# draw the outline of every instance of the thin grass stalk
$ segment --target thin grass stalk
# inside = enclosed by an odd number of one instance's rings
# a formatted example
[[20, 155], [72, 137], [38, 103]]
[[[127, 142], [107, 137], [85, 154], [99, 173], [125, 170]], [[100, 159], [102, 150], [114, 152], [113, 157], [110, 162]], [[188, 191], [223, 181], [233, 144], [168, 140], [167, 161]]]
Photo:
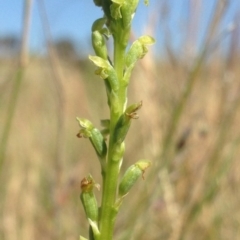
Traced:
[[[0, 178], [2, 182], [6, 182], [7, 172], [9, 171], [4, 171], [6, 154], [8, 143], [15, 112], [20, 93], [21, 86], [24, 79], [25, 69], [28, 62], [28, 45], [30, 28], [31, 20], [31, 14], [32, 10], [33, 0], [25, 0], [24, 11], [22, 25], [22, 32], [21, 45], [20, 54], [18, 62], [18, 66], [14, 75], [13, 81], [13, 85], [8, 106], [7, 109], [7, 113], [3, 133], [1, 138], [0, 151]], [[2, 208], [4, 200], [5, 193], [6, 191], [4, 183], [0, 188], [1, 192], [0, 205], [1, 206], [0, 211], [0, 215], [3, 216], [3, 210]], [[1, 239], [5, 239], [4, 234], [4, 229], [1, 235]]]
[[59, 62], [57, 61], [57, 57], [54, 51], [52, 44], [52, 39], [50, 26], [49, 24], [44, 1], [39, 0], [37, 1], [40, 14], [40, 18], [42, 23], [47, 49], [49, 62], [52, 75], [52, 79], [54, 84], [55, 90], [56, 103], [57, 127], [56, 141], [55, 143], [53, 163], [54, 167], [54, 175], [52, 185], [52, 192], [54, 219], [55, 224], [54, 239], [61, 239], [63, 232], [60, 214], [61, 210], [59, 204], [58, 198], [61, 186], [62, 176], [62, 168], [63, 156], [65, 132], [65, 119], [64, 115], [65, 111], [65, 106], [64, 102], [65, 102], [64, 90], [62, 84], [62, 75], [60, 70]]
[[16, 73], [14, 77], [14, 83], [10, 97], [9, 105], [7, 109], [8, 109], [4, 130], [1, 141], [0, 154], [0, 173], [1, 173], [4, 162], [6, 151], [9, 136], [16, 107], [18, 99], [19, 93], [19, 92], [24, 75], [25, 68], [27, 64], [28, 60], [28, 51], [27, 47], [28, 47], [29, 34], [31, 19], [32, 3], [34, 2], [31, 0], [25, 0], [24, 12], [23, 17], [24, 15], [23, 21], [21, 46], [19, 59], [18, 66]]

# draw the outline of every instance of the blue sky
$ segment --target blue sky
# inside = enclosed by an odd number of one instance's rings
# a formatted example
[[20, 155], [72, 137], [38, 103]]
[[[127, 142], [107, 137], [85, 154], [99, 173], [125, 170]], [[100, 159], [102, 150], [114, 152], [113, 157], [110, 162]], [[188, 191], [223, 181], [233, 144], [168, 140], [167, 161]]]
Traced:
[[[33, 5], [31, 29], [30, 42], [30, 49], [33, 51], [44, 52], [45, 47], [43, 27], [40, 18], [40, 8], [38, 2], [43, 1], [46, 9], [51, 35], [53, 39], [67, 38], [71, 39], [79, 46], [83, 53], [90, 46], [89, 42], [91, 26], [94, 20], [102, 16], [101, 8], [95, 7], [92, 0], [33, 0]], [[175, 50], [181, 47], [186, 38], [186, 26], [192, 26], [189, 22], [189, 0], [150, 0], [150, 7], [145, 7], [142, 0], [140, 0], [140, 4], [133, 24], [134, 32], [138, 35], [145, 33], [143, 29], [149, 22], [151, 18], [155, 18], [157, 23], [155, 32], [158, 43], [157, 47], [161, 48], [164, 42], [169, 40], [165, 34], [164, 29], [168, 28], [170, 34], [169, 41]], [[21, 35], [23, 12], [24, 0], [2, 0], [0, 3], [0, 37], [8, 35]], [[200, 42], [206, 30], [214, 5], [217, 0], [192, 0], [192, 2], [201, 2], [201, 10], [199, 13], [199, 24], [197, 25], [197, 41]], [[220, 31], [226, 28], [227, 25], [232, 22], [236, 14], [240, 7], [240, 0], [230, 0], [230, 6], [222, 22]], [[168, 5], [169, 12], [165, 20], [161, 12], [166, 1]], [[192, 27], [194, 31], [194, 23]]]

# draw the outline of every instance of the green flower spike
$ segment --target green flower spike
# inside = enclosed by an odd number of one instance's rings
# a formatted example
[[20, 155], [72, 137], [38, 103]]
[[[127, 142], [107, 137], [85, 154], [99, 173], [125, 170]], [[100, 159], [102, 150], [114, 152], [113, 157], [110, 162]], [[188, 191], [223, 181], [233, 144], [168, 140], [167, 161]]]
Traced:
[[140, 176], [142, 175], [143, 179], [144, 177], [144, 173], [147, 168], [151, 165], [151, 162], [147, 160], [141, 160], [136, 163], [128, 168], [123, 177], [120, 183], [119, 188], [119, 197], [121, 198], [125, 196], [130, 190]]
[[[81, 198], [88, 220], [90, 226], [88, 240], [112, 240], [114, 237], [114, 227], [117, 214], [123, 200], [139, 177], [144, 175], [144, 171], [150, 166], [150, 162], [146, 160], [139, 161], [133, 165], [127, 170], [119, 184], [119, 176], [121, 171], [121, 167], [125, 151], [125, 139], [133, 119], [138, 119], [137, 111], [141, 108], [142, 102], [136, 103], [127, 107], [127, 96], [129, 80], [134, 66], [138, 60], [144, 57], [148, 50], [147, 47], [155, 42], [151, 36], [143, 36], [136, 40], [128, 49], [131, 30], [131, 24], [137, 8], [139, 0], [93, 0], [96, 5], [102, 8], [104, 13], [102, 18], [97, 19], [92, 26], [92, 45], [96, 55], [88, 57], [97, 67], [95, 73], [104, 80], [107, 96], [107, 101], [109, 108], [109, 119], [101, 122], [103, 128], [100, 132], [88, 119], [77, 118], [81, 129], [77, 135], [79, 137], [89, 138], [97, 154], [101, 164], [102, 176], [102, 195], [101, 206], [98, 208], [96, 199], [93, 193], [93, 188], [95, 184], [91, 176], [84, 178], [81, 185], [82, 189]], [[110, 36], [112, 39], [112, 56], [110, 59], [106, 42]], [[108, 149], [105, 141], [108, 135]], [[145, 4], [148, 4], [148, 0], [144, 0]], [[86, 240], [83, 236], [80, 240]]]

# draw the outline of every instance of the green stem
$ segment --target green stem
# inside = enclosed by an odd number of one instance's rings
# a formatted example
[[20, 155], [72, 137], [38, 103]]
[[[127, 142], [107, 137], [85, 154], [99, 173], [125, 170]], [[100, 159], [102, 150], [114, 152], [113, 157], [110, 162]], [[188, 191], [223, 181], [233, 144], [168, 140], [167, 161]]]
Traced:
[[[110, 131], [109, 149], [107, 165], [105, 174], [103, 176], [103, 191], [102, 200], [100, 224], [101, 240], [112, 240], [115, 219], [114, 214], [114, 206], [116, 199], [117, 188], [119, 171], [121, 161], [115, 161], [113, 160], [115, 153], [112, 149], [113, 149], [113, 133], [114, 127], [112, 127]], [[116, 117], [111, 114], [111, 118], [110, 121], [115, 122], [116, 122]]]
[[116, 211], [114, 207], [116, 200], [119, 172], [120, 171], [121, 159], [115, 159], [116, 154], [116, 148], [112, 147], [116, 145], [113, 140], [114, 129], [119, 118], [123, 113], [126, 100], [126, 86], [121, 86], [121, 81], [123, 76], [124, 64], [124, 56], [126, 47], [121, 43], [121, 39], [114, 37], [114, 67], [116, 71], [118, 78], [119, 85], [119, 89], [117, 93], [118, 99], [117, 109], [114, 109], [114, 105], [111, 110], [110, 123], [110, 133], [108, 158], [106, 170], [105, 174], [103, 176], [103, 190], [101, 211], [100, 222], [99, 224], [101, 235], [99, 239], [102, 240], [111, 240], [113, 236], [114, 225], [115, 221]]
[[125, 41], [126, 37], [128, 39], [130, 31], [130, 30], [131, 29], [123, 31], [119, 26], [119, 33], [118, 35], [114, 37], [114, 67], [117, 74], [118, 79], [119, 83], [119, 92], [118, 90], [119, 105], [120, 111], [119, 115], [120, 117], [125, 110], [125, 106], [127, 101], [127, 87], [123, 81], [122, 81], [124, 69], [124, 64], [125, 52], [127, 45], [128, 42]]

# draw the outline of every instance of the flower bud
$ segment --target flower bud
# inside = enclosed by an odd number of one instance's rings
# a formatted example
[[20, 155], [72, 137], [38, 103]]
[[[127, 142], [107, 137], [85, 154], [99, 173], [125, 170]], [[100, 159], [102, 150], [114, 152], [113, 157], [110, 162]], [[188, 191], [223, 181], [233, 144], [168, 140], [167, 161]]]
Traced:
[[92, 34], [92, 45], [95, 51], [96, 55], [106, 60], [108, 59], [107, 48], [105, 40], [103, 35], [98, 31], [93, 31]]
[[96, 184], [94, 182], [92, 177], [91, 176], [87, 176], [89, 177], [83, 179], [81, 182], [81, 189], [82, 191], [80, 197], [82, 203], [86, 214], [87, 218], [94, 222], [98, 222], [98, 208], [96, 199], [94, 194], [93, 191], [94, 186], [96, 186]]
[[100, 131], [96, 128], [95, 128], [91, 131], [92, 137], [91, 135], [90, 140], [93, 146], [94, 147], [97, 154], [100, 158], [105, 158], [107, 153], [107, 147], [103, 136]]
[[95, 21], [94, 22], [92, 26], [92, 32], [97, 31], [103, 30], [102, 29], [106, 22], [106, 19], [104, 18], [100, 18]]
[[119, 196], [122, 197], [128, 193], [139, 177], [141, 174], [143, 178], [143, 175], [145, 171], [151, 164], [151, 162], [146, 160], [141, 160], [136, 163], [128, 168], [123, 177], [120, 183], [119, 188]]
[[[100, 160], [104, 160], [106, 156], [107, 152], [107, 146], [104, 138], [100, 131], [96, 128], [93, 125], [89, 120], [80, 118], [77, 118], [77, 122], [78, 121], [81, 128], [77, 136], [81, 138], [82, 137], [89, 138], [91, 143], [95, 150]], [[104, 162], [101, 161], [102, 167], [104, 163]]]
[[140, 116], [137, 115], [137, 110], [139, 110], [142, 106], [142, 100], [141, 102], [133, 104], [128, 107], [125, 112], [127, 116], [131, 118], [132, 119], [136, 119]]
[[100, 18], [95, 21], [92, 26], [92, 32], [97, 31], [108, 39], [109, 37], [110, 35], [111, 37], [111, 33], [110, 29], [109, 29], [106, 27], [103, 26], [106, 24], [107, 19], [104, 17], [102, 18]]
[[143, 36], [138, 39], [139, 40], [134, 41], [132, 45], [126, 55], [125, 63], [127, 67], [129, 67], [133, 64], [135, 64], [137, 60], [143, 58], [147, 52], [147, 50], [148, 52], [147, 45], [151, 45], [154, 44], [155, 40], [152, 37], [148, 36]]
[[76, 136], [79, 138], [83, 138], [81, 137], [86, 138], [90, 138], [91, 136], [91, 131], [90, 131], [86, 129], [80, 129], [80, 130]]
[[117, 92], [117, 91], [119, 87], [117, 75], [115, 70], [111, 64], [106, 60], [100, 57], [96, 56], [89, 56], [89, 58], [98, 68], [95, 73], [101, 77], [103, 79], [108, 79], [109, 84], [112, 89], [113, 90]]
[[78, 118], [79, 117], [76, 118], [79, 123], [80, 127], [84, 129], [92, 130], [93, 129], [93, 125], [88, 119]]
[[125, 28], [129, 28], [131, 25], [132, 20], [135, 14], [136, 9], [138, 5], [139, 0], [133, 0], [129, 1], [124, 1], [124, 3], [121, 8], [122, 20], [124, 29]]
[[125, 63], [126, 67], [123, 78], [123, 81], [127, 84], [128, 84], [131, 74], [132, 71], [137, 61], [138, 60], [144, 57], [148, 50], [146, 46], [146, 45], [150, 45], [154, 43], [155, 41], [152, 37], [148, 36], [143, 36], [141, 37], [133, 43], [126, 55], [125, 59]]
[[110, 6], [110, 10], [112, 18], [117, 19], [115, 20], [121, 19], [123, 24], [123, 27], [125, 30], [130, 28], [132, 20], [136, 10], [139, 0], [133, 0], [129, 1], [123, 0], [112, 0], [112, 5]]
[[121, 12], [120, 10], [122, 6], [124, 0], [112, 0], [113, 3], [112, 4], [110, 7], [111, 17], [116, 20], [120, 19], [121, 18], [122, 18]]

